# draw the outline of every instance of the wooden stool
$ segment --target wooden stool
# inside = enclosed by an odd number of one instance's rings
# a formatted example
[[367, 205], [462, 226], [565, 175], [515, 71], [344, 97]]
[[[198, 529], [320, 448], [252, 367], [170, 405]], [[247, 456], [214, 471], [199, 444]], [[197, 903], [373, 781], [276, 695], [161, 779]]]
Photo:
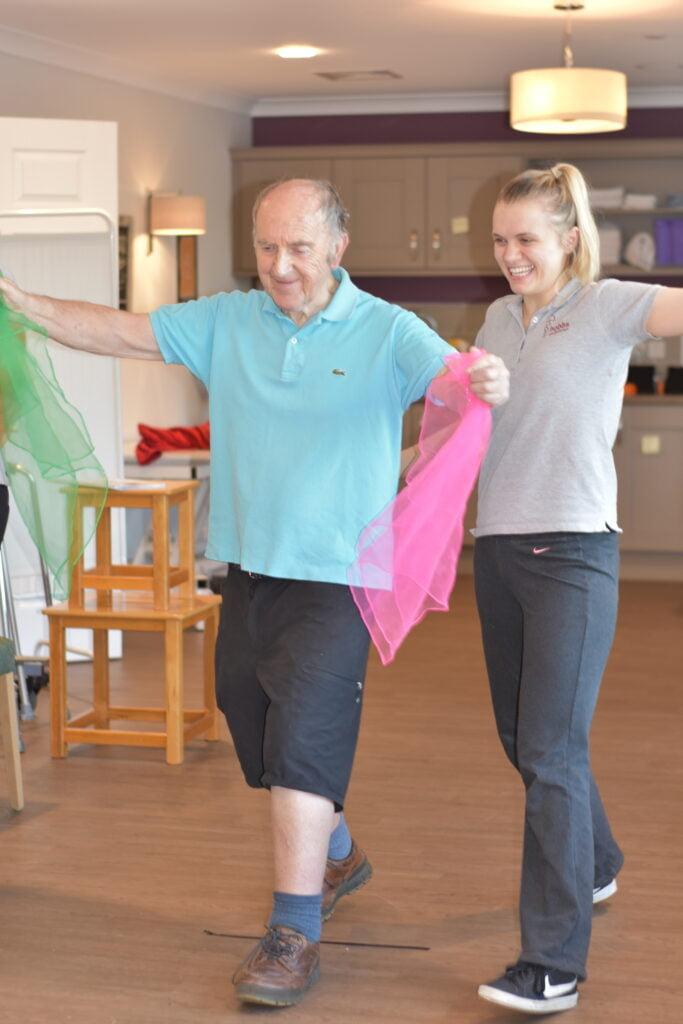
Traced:
[[[107, 608], [97, 607], [97, 599], [88, 598], [82, 607], [74, 608], [67, 603], [45, 609], [50, 626], [51, 754], [55, 758], [66, 757], [69, 743], [165, 747], [167, 764], [182, 764], [186, 740], [202, 735], [208, 740], [218, 739], [218, 722], [214, 691], [214, 651], [221, 598], [216, 595], [169, 598], [167, 610], [155, 608], [153, 595], [114, 594]], [[163, 707], [114, 706], [109, 703], [108, 629], [164, 633], [165, 649], [163, 672], [166, 700]], [[67, 695], [65, 632], [69, 627], [93, 629], [93, 708], [66, 721]], [[204, 623], [203, 654], [203, 708], [196, 710], [183, 709], [183, 632], [200, 622]], [[166, 723], [163, 731], [112, 729], [110, 723], [115, 720]]]
[[14, 680], [15, 657], [13, 644], [5, 638], [0, 638], [0, 729], [9, 779], [10, 803], [14, 810], [20, 811], [24, 805], [22, 774], [19, 747], [18, 721]]
[[[109, 490], [96, 532], [96, 567], [85, 570], [82, 557], [74, 567], [69, 602], [71, 609], [84, 608], [84, 589], [92, 589], [98, 592], [98, 608], [111, 607], [113, 590], [152, 591], [155, 609], [165, 610], [169, 608], [170, 591], [179, 586], [180, 595], [190, 599], [195, 593], [193, 493], [200, 484], [195, 480], [181, 481], [125, 481]], [[111, 508], [144, 508], [152, 510], [153, 565], [131, 565], [113, 564], [111, 550]], [[88, 506], [100, 506], [101, 491], [81, 486], [78, 493], [73, 543], [75, 550], [80, 551], [83, 545], [83, 513]], [[178, 530], [179, 564], [171, 567], [169, 552], [169, 512], [174, 505], [178, 511]]]

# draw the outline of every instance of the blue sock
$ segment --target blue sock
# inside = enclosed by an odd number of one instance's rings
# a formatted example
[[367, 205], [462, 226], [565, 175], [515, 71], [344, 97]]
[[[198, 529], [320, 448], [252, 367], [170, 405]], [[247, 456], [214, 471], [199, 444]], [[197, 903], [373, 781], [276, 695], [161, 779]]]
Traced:
[[352, 846], [352, 839], [343, 814], [340, 814], [339, 823], [331, 834], [330, 839], [328, 853], [328, 858], [336, 860], [341, 860], [345, 858], [350, 854]]
[[282, 925], [296, 930], [304, 935], [311, 942], [319, 942], [321, 935], [321, 914], [322, 894], [314, 895], [301, 895], [278, 892], [273, 893], [273, 907], [268, 926]]

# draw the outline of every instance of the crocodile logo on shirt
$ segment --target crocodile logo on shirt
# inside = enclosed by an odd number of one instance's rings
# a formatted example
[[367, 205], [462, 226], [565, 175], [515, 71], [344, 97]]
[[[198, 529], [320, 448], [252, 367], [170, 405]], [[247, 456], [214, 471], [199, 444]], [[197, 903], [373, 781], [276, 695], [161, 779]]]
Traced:
[[549, 317], [544, 326], [543, 337], [553, 336], [568, 330], [570, 329], [570, 323], [566, 321], [557, 321], [555, 316]]
[[332, 369], [332, 375], [342, 376], [346, 376], [346, 371], [342, 369], [336, 368]]

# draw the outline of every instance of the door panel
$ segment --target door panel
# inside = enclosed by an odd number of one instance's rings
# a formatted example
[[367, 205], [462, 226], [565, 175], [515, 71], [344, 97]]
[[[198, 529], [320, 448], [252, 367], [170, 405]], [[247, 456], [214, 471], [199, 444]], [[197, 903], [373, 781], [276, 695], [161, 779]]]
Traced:
[[496, 269], [491, 240], [491, 216], [497, 195], [503, 184], [523, 168], [522, 160], [511, 157], [476, 157], [440, 158], [428, 159], [427, 267], [475, 272], [489, 272]]
[[[0, 212], [11, 215], [0, 217], [0, 267], [27, 290], [66, 299], [86, 300], [107, 305], [118, 305], [118, 271], [109, 226], [116, 232], [118, 219], [117, 130], [116, 123], [29, 118], [0, 118]], [[123, 476], [123, 443], [120, 409], [118, 361], [114, 358], [98, 356], [50, 343], [50, 354], [58, 381], [65, 395], [82, 415], [95, 447], [95, 453], [110, 478]], [[12, 507], [5, 543], [11, 574], [23, 651], [32, 651], [45, 632], [46, 621], [40, 613], [42, 586], [36, 549], [16, 509]], [[123, 517], [118, 517], [113, 533], [114, 560], [121, 561], [125, 550]], [[108, 216], [69, 216], [60, 210], [100, 209]], [[30, 216], [11, 216], [16, 210], [33, 210]], [[89, 634], [78, 646], [89, 647]], [[57, 215], [42, 216], [43, 209]], [[120, 633], [115, 643], [120, 651]]]
[[424, 262], [425, 161], [421, 158], [385, 158], [375, 159], [357, 158], [334, 161], [333, 172], [334, 180], [351, 215], [350, 244], [344, 259], [344, 265], [350, 272], [359, 271], [382, 273], [398, 270], [423, 269]]
[[649, 552], [683, 552], [683, 431], [680, 427], [669, 429], [660, 425], [647, 427], [625, 427], [614, 450], [619, 486], [619, 522], [624, 532], [621, 543], [622, 549]]

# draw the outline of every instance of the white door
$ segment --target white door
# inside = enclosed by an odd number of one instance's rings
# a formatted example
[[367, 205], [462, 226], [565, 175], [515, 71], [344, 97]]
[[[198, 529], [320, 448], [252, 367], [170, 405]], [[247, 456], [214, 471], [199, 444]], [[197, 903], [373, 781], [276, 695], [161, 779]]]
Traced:
[[[117, 124], [110, 122], [16, 118], [0, 118], [0, 267], [24, 289], [61, 298], [86, 300], [117, 307], [118, 303], [117, 223], [118, 219], [117, 168]], [[123, 459], [118, 360], [76, 352], [50, 342], [50, 352], [57, 377], [66, 397], [81, 412], [94, 444], [96, 454], [109, 477], [123, 477]], [[47, 633], [42, 614], [42, 588], [35, 548], [17, 513], [11, 511], [6, 544], [23, 653], [32, 653]], [[122, 516], [114, 528], [114, 555], [119, 562], [125, 549]], [[69, 638], [77, 646], [89, 646], [89, 634]]]

